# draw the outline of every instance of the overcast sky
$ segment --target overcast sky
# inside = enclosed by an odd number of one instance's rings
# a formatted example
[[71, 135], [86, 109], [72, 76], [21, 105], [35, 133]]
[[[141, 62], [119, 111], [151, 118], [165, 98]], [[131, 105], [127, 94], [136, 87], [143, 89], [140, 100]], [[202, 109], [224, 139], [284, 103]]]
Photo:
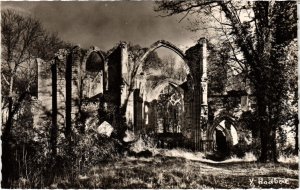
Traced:
[[178, 24], [181, 17], [159, 17], [160, 13], [154, 12], [154, 2], [150, 1], [144, 2], [139, 1], [133, 2], [101, 2], [96, 2], [2, 2], [1, 9], [12, 8], [25, 13], [29, 13], [41, 21], [44, 27], [49, 31], [54, 32], [56, 31], [63, 40], [78, 44], [86, 48], [94, 45], [99, 47], [100, 49], [107, 50], [111, 48], [120, 41], [132, 42], [134, 44], [139, 44], [144, 47], [148, 47], [157, 40], [166, 40], [184, 49], [193, 45], [198, 39], [197, 34], [186, 30], [188, 24], [186, 20]]

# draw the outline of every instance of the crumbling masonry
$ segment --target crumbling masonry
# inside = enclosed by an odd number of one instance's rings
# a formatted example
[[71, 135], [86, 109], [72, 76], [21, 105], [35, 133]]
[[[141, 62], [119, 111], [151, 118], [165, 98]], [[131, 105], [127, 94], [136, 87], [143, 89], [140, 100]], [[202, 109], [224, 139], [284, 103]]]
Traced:
[[[92, 113], [101, 114], [110, 110], [115, 110], [114, 114], [102, 119], [107, 121], [113, 126], [118, 125], [118, 121], [114, 117], [119, 114], [120, 108], [126, 103], [127, 106], [125, 116], [127, 124], [131, 126], [135, 134], [140, 134], [147, 128], [157, 129], [156, 116], [156, 100], [149, 101], [146, 97], [153, 96], [145, 88], [145, 81], [142, 76], [136, 76], [134, 88], [130, 90], [127, 85], [129, 81], [128, 58], [127, 43], [121, 42], [110, 52], [107, 55], [94, 46], [88, 52], [83, 52], [80, 47], [76, 46], [70, 51], [61, 50], [55, 56], [54, 60], [50, 63], [46, 63], [38, 59], [38, 93], [35, 120], [35, 126], [39, 126], [50, 117], [52, 125], [65, 130], [67, 135], [70, 130], [76, 129], [84, 131], [86, 120], [83, 110], [87, 103], [93, 102], [94, 107], [90, 106], [89, 108]], [[215, 131], [218, 127], [225, 135], [227, 143], [234, 144], [229, 123], [219, 119], [218, 123], [209, 124], [208, 119], [207, 74], [207, 47], [206, 41], [203, 37], [196, 45], [190, 48], [184, 53], [174, 45], [169, 42], [162, 40], [155, 43], [142, 55], [138, 61], [141, 65], [149, 53], [161, 47], [167, 48], [179, 55], [184, 61], [186, 65], [187, 80], [180, 84], [168, 81], [167, 83], [177, 87], [183, 96], [184, 110], [183, 116], [185, 119], [179, 133], [189, 142], [190, 148], [197, 151], [210, 150], [214, 149], [216, 143], [215, 136]]]

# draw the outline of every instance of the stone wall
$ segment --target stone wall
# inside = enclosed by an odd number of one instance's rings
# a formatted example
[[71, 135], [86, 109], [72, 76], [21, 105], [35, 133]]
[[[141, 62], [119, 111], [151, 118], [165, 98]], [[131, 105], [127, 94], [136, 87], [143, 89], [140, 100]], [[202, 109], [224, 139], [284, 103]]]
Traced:
[[51, 120], [52, 104], [52, 78], [51, 63], [44, 62], [43, 60], [39, 59], [37, 59], [38, 71], [38, 90], [37, 99], [34, 105], [34, 127], [38, 127], [44, 124], [42, 123], [47, 120]]
[[187, 134], [190, 134], [191, 139], [194, 143], [193, 150], [200, 150], [202, 146], [201, 144], [204, 139], [201, 132], [205, 128], [206, 123], [200, 120], [207, 118], [207, 111], [200, 111], [207, 108], [207, 83], [206, 68], [207, 70], [206, 61], [206, 39], [200, 39], [196, 45], [190, 48], [186, 52], [186, 59], [188, 64], [190, 68], [191, 76], [187, 84], [189, 89], [184, 96], [187, 96], [185, 100], [186, 108], [186, 116], [189, 120], [187, 125], [185, 125], [189, 127]]
[[[75, 123], [82, 117], [83, 107], [83, 101], [102, 101], [98, 104], [103, 107], [103, 111], [113, 110], [115, 117], [119, 114], [120, 107], [124, 104], [126, 99], [129, 97], [125, 115], [128, 124], [133, 126], [135, 132], [147, 131], [150, 127], [157, 128], [159, 123], [153, 123], [153, 118], [155, 118], [155, 103], [151, 103], [145, 102], [146, 90], [140, 85], [136, 85], [133, 93], [129, 96], [127, 87], [125, 82], [129, 81], [128, 60], [127, 44], [121, 41], [105, 58], [98, 48], [93, 47], [85, 53], [79, 46], [75, 47], [69, 52], [62, 52], [58, 54], [54, 65], [56, 66], [56, 75], [47, 76], [43, 78], [42, 73], [39, 74], [39, 95], [38, 100], [42, 100], [49, 112], [57, 111], [57, 117], [56, 119], [60, 126], [76, 127], [79, 123]], [[196, 45], [187, 50], [184, 55], [177, 47], [164, 41], [160, 41], [154, 44], [146, 54], [160, 47], [167, 47], [174, 51], [182, 57], [188, 66], [187, 73], [188, 77], [185, 83], [178, 86], [183, 90], [184, 110], [184, 116], [185, 120], [181, 130], [182, 133], [193, 145], [192, 149], [200, 151], [205, 135], [207, 115], [207, 75], [206, 71], [207, 65], [206, 56], [206, 39], [201, 39]], [[114, 125], [119, 122], [117, 118], [111, 118], [107, 121]], [[99, 62], [94, 62], [90, 65], [89, 61], [92, 57]], [[39, 69], [44, 71], [48, 70], [40, 64]], [[135, 81], [145, 81], [142, 76]], [[58, 109], [53, 107], [54, 103]], [[57, 95], [54, 98], [53, 93]], [[95, 70], [92, 68], [96, 65]], [[147, 105], [147, 114], [146, 109], [145, 105]]]
[[[104, 65], [97, 71], [86, 71], [86, 62], [89, 55], [82, 54], [81, 48], [77, 46], [70, 51], [62, 50], [56, 53], [54, 60], [47, 63], [39, 59], [38, 66], [38, 95], [36, 103], [36, 109], [38, 114], [34, 118], [35, 126], [39, 125], [40, 121], [45, 120], [45, 116], [52, 121], [52, 124], [56, 123], [59, 128], [63, 128], [66, 126], [75, 127], [79, 124], [77, 122], [81, 116], [79, 113], [83, 104], [83, 100], [87, 98], [91, 98], [95, 95], [103, 93], [104, 89], [104, 79], [103, 75]], [[91, 89], [87, 89], [86, 86], [91, 87]], [[87, 57], [85, 60], [83, 56]], [[104, 60], [102, 60], [103, 64], [104, 64]]]

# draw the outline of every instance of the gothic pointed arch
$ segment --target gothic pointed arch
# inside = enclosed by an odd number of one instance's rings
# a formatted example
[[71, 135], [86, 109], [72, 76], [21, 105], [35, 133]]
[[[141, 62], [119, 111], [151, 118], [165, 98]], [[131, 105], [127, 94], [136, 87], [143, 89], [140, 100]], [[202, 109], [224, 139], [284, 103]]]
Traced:
[[157, 83], [153, 86], [151, 87], [149, 92], [147, 93], [147, 97], [148, 101], [150, 101], [154, 99], [157, 99], [160, 93], [165, 87], [169, 85], [173, 87], [175, 90], [181, 94], [185, 93], [183, 91], [183, 90], [180, 85], [181, 82], [178, 80], [170, 78], [167, 78]]
[[85, 55], [82, 60], [80, 77], [81, 79], [81, 83], [84, 83], [85, 85], [80, 86], [83, 92], [83, 96], [86, 97], [90, 98], [104, 92], [105, 81], [104, 77], [105, 57], [102, 53], [99, 48], [92, 46], [85, 54]]
[[159, 48], [162, 47], [169, 49], [175, 53], [183, 59], [186, 66], [187, 75], [188, 74], [190, 73], [190, 69], [185, 58], [185, 55], [183, 51], [179, 48], [173, 44], [165, 40], [159, 40], [151, 45], [149, 49], [140, 57], [139, 62], [142, 63], [144, 62], [146, 58], [149, 54], [150, 52], [154, 51]]
[[96, 71], [103, 70], [104, 68], [105, 57], [100, 50], [100, 49], [94, 46], [92, 46], [87, 52], [84, 57], [82, 63], [82, 69], [85, 71], [91, 71], [95, 70]]
[[231, 146], [235, 144], [231, 131], [231, 128], [229, 127], [233, 126], [234, 128], [238, 125], [237, 124], [235, 120], [230, 114], [226, 113], [222, 113], [218, 116], [217, 116], [212, 125], [208, 128], [207, 133], [207, 138], [211, 140], [213, 140], [213, 136], [216, 129], [220, 130], [224, 135], [225, 136], [227, 141]]

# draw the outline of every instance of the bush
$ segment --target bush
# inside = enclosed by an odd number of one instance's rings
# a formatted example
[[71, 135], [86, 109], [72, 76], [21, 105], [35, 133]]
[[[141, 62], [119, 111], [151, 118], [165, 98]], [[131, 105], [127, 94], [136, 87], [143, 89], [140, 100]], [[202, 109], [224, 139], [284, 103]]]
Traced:
[[71, 172], [68, 171], [73, 172], [75, 176], [82, 172], [86, 172], [89, 167], [94, 166], [102, 162], [107, 161], [118, 159], [123, 152], [123, 148], [121, 143], [118, 140], [98, 133], [95, 126], [86, 129], [85, 133], [79, 133], [74, 127], [72, 134], [72, 140], [71, 145], [67, 140], [64, 135], [60, 135], [58, 147], [58, 159], [63, 160], [63, 162], [59, 161], [64, 166], [58, 166], [61, 168], [65, 168], [66, 175]]

